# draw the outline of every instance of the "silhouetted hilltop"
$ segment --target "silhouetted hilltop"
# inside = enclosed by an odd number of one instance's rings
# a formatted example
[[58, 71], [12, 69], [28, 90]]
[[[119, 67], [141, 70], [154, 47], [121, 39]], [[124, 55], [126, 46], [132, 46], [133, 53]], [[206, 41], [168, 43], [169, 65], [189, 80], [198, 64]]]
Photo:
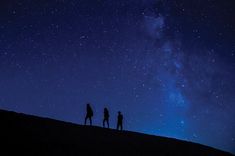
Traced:
[[182, 141], [174, 139], [143, 134], [139, 133], [124, 131], [123, 132], [110, 129], [78, 125], [55, 120], [27, 115], [6, 111], [0, 110], [1, 132], [0, 140], [1, 142], [0, 155], [6, 156], [15, 154], [20, 155], [44, 156], [45, 155], [58, 156], [63, 155], [67, 156], [72, 155], [98, 155], [107, 156], [105, 155], [113, 156], [117, 155], [120, 156], [122, 155], [145, 156], [149, 155], [160, 156], [228, 156], [232, 154], [209, 147], [194, 143]]

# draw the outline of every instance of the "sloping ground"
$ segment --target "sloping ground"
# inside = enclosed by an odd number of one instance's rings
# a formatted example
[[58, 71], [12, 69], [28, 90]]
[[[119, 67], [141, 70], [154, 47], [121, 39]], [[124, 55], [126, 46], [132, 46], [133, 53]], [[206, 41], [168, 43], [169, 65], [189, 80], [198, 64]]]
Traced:
[[198, 144], [178, 140], [174, 139], [148, 135], [132, 132], [124, 131], [122, 132], [114, 130], [101, 128], [97, 127], [83, 126], [59, 121], [50, 119], [21, 114], [0, 110], [0, 122], [1, 126], [0, 135], [0, 156], [11, 155], [23, 155], [42, 156], [46, 155], [57, 156], [63, 155], [67, 156], [72, 155], [86, 155], [119, 156], [123, 155], [144, 156], [150, 155], [159, 156], [229, 156], [231, 154], [209, 147]]

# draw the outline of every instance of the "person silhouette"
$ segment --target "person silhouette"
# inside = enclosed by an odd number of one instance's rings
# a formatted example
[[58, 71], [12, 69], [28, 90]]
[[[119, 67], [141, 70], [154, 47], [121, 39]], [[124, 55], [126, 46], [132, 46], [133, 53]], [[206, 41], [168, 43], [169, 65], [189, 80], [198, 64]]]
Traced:
[[118, 131], [120, 126], [120, 130], [123, 130], [123, 116], [119, 110], [118, 115], [117, 119], [118, 117], [117, 124], [117, 129]]
[[107, 108], [104, 108], [104, 116], [103, 123], [103, 127], [105, 127], [105, 121], [107, 123], [108, 129], [109, 127], [109, 112]]
[[90, 122], [90, 125], [92, 125], [92, 121], [93, 111], [89, 103], [88, 105], [87, 103], [86, 112], [87, 110], [85, 120], [85, 126], [88, 118]]

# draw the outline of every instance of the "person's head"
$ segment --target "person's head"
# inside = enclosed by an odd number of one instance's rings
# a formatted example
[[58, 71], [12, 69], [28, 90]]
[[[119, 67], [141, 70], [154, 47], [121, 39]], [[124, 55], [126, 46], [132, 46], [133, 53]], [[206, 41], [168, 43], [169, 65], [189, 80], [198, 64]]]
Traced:
[[104, 111], [107, 111], [107, 108], [105, 106]]
[[118, 111], [118, 114], [121, 115], [121, 113], [122, 112]]
[[90, 107], [90, 105], [91, 104], [87, 103], [87, 107]]

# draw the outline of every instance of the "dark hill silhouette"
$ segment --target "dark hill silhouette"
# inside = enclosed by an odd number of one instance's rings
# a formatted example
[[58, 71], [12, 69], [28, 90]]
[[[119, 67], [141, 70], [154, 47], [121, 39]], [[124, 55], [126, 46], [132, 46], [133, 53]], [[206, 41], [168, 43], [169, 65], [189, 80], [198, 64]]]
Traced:
[[122, 155], [145, 156], [149, 155], [160, 156], [228, 156], [232, 154], [209, 147], [194, 143], [168, 138], [155, 136], [132, 132], [100, 128], [100, 127], [83, 126], [50, 119], [27, 115], [6, 111], [0, 110], [0, 120], [1, 128], [0, 139], [1, 143], [0, 150], [0, 155], [6, 156], [7, 155], [22, 155], [43, 156], [48, 155], [55, 156], [66, 155], [64, 156], [75, 155], [97, 155], [108, 156]]

